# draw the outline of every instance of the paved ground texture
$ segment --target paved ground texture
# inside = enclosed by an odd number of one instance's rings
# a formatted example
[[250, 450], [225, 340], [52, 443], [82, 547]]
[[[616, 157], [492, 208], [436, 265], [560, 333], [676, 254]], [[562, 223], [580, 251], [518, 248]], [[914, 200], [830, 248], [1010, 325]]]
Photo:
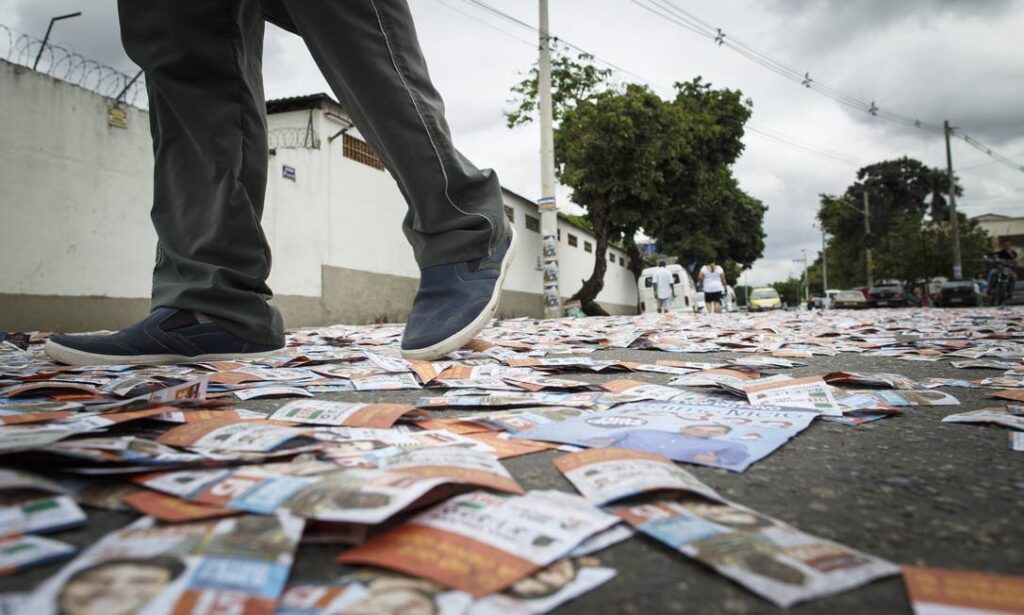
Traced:
[[[812, 533], [896, 563], [1024, 575], [1024, 453], [1008, 449], [1006, 429], [995, 426], [940, 423], [947, 414], [1007, 404], [990, 396], [1001, 389], [980, 385], [973, 388], [938, 388], [957, 397], [961, 406], [911, 407], [894, 416], [855, 427], [817, 421], [773, 454], [740, 473], [693, 465], [683, 466], [727, 498]], [[823, 375], [832, 372], [897, 373], [919, 382], [936, 377], [980, 382], [1004, 374], [996, 369], [955, 369], [948, 354], [963, 349], [986, 350], [988, 357], [1021, 365], [1024, 344], [1023, 311], [902, 309], [885, 311], [774, 314], [765, 316], [733, 314], [710, 317], [592, 319], [543, 324], [509, 320], [482, 336], [493, 342], [510, 342], [519, 352], [555, 355], [576, 348], [602, 347], [588, 356], [596, 360], [622, 360], [646, 364], [661, 360], [713, 362], [764, 355], [789, 347], [829, 349], [858, 344], [861, 351], [798, 358], [807, 365], [786, 369], [761, 369], [762, 374]], [[619, 571], [613, 580], [557, 609], [556, 613], [773, 613], [780, 609], [712, 570], [639, 534], [598, 554], [601, 563]], [[897, 576], [791, 608], [796, 613], [910, 613], [902, 579]], [[547, 451], [502, 462], [525, 488], [575, 491], [551, 463], [561, 452]], [[340, 549], [335, 545], [301, 545], [292, 572], [292, 582], [331, 581], [350, 569], [332, 562]], [[51, 535], [82, 548], [137, 517], [134, 513], [91, 510], [83, 528]], [[316, 394], [322, 399], [403, 403], [444, 393], [444, 389], [386, 391], [352, 391]], [[365, 348], [386, 354], [396, 341], [377, 328], [334, 329], [336, 347]], [[0, 578], [0, 592], [25, 592], [61, 568], [63, 561]], [[675, 376], [649, 372], [589, 372], [575, 368], [558, 374], [595, 383], [623, 377], [666, 385]], [[237, 407], [271, 411], [289, 400], [274, 399], [237, 402]], [[474, 415], [482, 411], [434, 411], [435, 416]], [[607, 348], [609, 334], [622, 334], [621, 348]], [[1004, 386], [1024, 377], [1021, 371], [1009, 370]], [[686, 344], [702, 352], [668, 352], [652, 346], [687, 350]], [[588, 341], [582, 333], [589, 327], [601, 332]], [[304, 334], [292, 343], [324, 341]], [[922, 354], [941, 356], [937, 361], [917, 361]], [[363, 345], [369, 338], [385, 345]], [[16, 463], [16, 454], [1, 459]]]

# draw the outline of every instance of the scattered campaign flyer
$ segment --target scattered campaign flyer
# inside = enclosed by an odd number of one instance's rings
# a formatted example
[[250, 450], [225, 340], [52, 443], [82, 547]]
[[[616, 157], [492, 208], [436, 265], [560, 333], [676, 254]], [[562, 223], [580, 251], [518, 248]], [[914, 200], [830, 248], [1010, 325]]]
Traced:
[[355, 375], [351, 377], [351, 381], [356, 391], [383, 391], [413, 389], [419, 389], [421, 387], [415, 375], [411, 373], [388, 373], [383, 374]]
[[662, 490], [683, 490], [701, 494], [710, 499], [721, 499], [718, 494], [663, 455], [632, 450], [611, 448], [585, 450], [561, 456], [554, 460], [554, 464], [586, 499], [599, 506], [639, 494]]
[[902, 566], [903, 578], [915, 615], [994, 615], [1024, 613], [1024, 577], [972, 571], [953, 570], [911, 566]]
[[285, 448], [289, 449], [315, 447], [319, 446], [318, 442], [309, 436], [308, 429], [295, 427], [286, 422], [259, 419], [253, 420], [241, 420], [233, 418], [216, 418], [210, 420], [186, 423], [164, 432], [156, 441], [162, 444], [184, 448], [220, 451], [267, 452]]
[[304, 521], [281, 511], [274, 516], [242, 516], [210, 522], [160, 526], [152, 518], [144, 517], [127, 527], [107, 535], [37, 587], [23, 604], [24, 612], [39, 615], [82, 613], [144, 613], [148, 615], [195, 613], [244, 613], [248, 615], [272, 615], [289, 573]]
[[641, 532], [703, 563], [777, 605], [786, 608], [796, 603], [845, 591], [879, 578], [898, 574], [899, 568], [892, 563], [801, 531], [778, 520], [731, 502], [711, 500], [695, 493], [683, 493], [655, 496], [641, 504], [612, 505], [608, 510], [618, 515]]
[[456, 482], [512, 493], [521, 494], [524, 490], [498, 460], [493, 454], [456, 446], [437, 447], [412, 449], [399, 454], [381, 459], [379, 467], [383, 469], [403, 472], [425, 477], [440, 477]]
[[271, 415], [270, 419], [309, 424], [332, 426], [359, 427], [382, 429], [390, 428], [399, 418], [408, 413], [417, 411], [414, 406], [405, 404], [379, 403], [352, 403], [322, 400], [297, 400], [288, 403], [281, 407]]
[[477, 395], [448, 395], [437, 397], [420, 398], [416, 403], [417, 407], [430, 409], [445, 408], [484, 407], [550, 406], [593, 407], [601, 394], [596, 392], [565, 393], [535, 392], [508, 392], [504, 393]]
[[234, 391], [234, 395], [239, 399], [245, 401], [256, 399], [286, 397], [305, 397], [310, 398], [314, 396], [304, 388], [284, 386], [256, 386]]
[[809, 425], [820, 414], [816, 411], [769, 406], [752, 406], [730, 403], [703, 402], [697, 403], [637, 402], [563, 421], [540, 426], [517, 434], [513, 437], [531, 440], [551, 441], [592, 448], [622, 448], [657, 453], [677, 461], [722, 468], [741, 473], [753, 463], [767, 456]]
[[884, 388], [909, 390], [918, 388], [919, 384], [912, 379], [901, 374], [887, 373], [879, 373], [865, 374], [853, 372], [832, 372], [824, 376], [824, 380], [831, 384], [851, 384]]
[[934, 390], [844, 390], [836, 392], [835, 399], [840, 405], [846, 408], [861, 410], [876, 408], [886, 408], [916, 406], [938, 406], [959, 405], [959, 401], [950, 394]]
[[[442, 447], [460, 447], [488, 453], [493, 452], [493, 448], [486, 444], [447, 430], [406, 431], [358, 429], [347, 438], [335, 433], [314, 432], [314, 436], [326, 441], [319, 453], [321, 457], [346, 467], [378, 467], [380, 460], [412, 449]], [[350, 428], [327, 428], [333, 430]]]
[[750, 381], [741, 387], [751, 405], [762, 406], [767, 405], [816, 410], [827, 416], [842, 416], [842, 409], [833, 398], [832, 389], [819, 375], [800, 378], [772, 379], [766, 383], [761, 380]]
[[309, 464], [272, 464], [225, 469], [191, 470], [156, 473], [135, 477], [136, 484], [195, 503], [258, 514], [269, 514], [281, 508], [305, 518], [323, 521], [368, 524], [381, 523], [399, 512], [443, 493], [463, 492], [469, 485], [520, 492], [521, 488], [493, 458], [484, 461], [479, 453], [471, 452], [458, 458], [453, 453], [442, 459], [436, 457], [400, 458], [394, 469], [358, 468], [340, 468], [332, 463], [320, 462]]
[[535, 427], [576, 417], [593, 412], [589, 409], [576, 407], [544, 406], [540, 407], [528, 407], [516, 410], [492, 412], [484, 415], [472, 417], [469, 420], [494, 429], [498, 429], [512, 434], [521, 432]]
[[0, 507], [0, 537], [25, 534], [48, 533], [60, 531], [80, 526], [86, 522], [86, 516], [74, 499], [67, 495], [54, 495], [43, 497], [33, 497], [13, 503], [7, 503]]
[[989, 423], [1024, 431], [1024, 416], [1012, 414], [1009, 409], [996, 407], [950, 415], [941, 420], [945, 423]]
[[337, 561], [348, 564], [367, 564], [400, 571], [466, 592], [477, 598], [503, 590], [565, 556], [588, 537], [615, 524], [618, 519], [601, 511], [582, 498], [557, 491], [532, 491], [520, 496], [500, 495], [479, 491], [452, 498], [340, 555]]
[[757, 379], [760, 375], [756, 372], [750, 372], [721, 368], [715, 368], [681, 376], [668, 383], [671, 385], [696, 387], [703, 386], [714, 387], [724, 384], [740, 387], [746, 382]]
[[283, 596], [275, 615], [452, 615], [464, 615], [474, 599], [464, 592], [451, 589], [430, 581], [377, 569], [364, 568], [328, 584], [306, 584], [289, 587]]
[[593, 558], [567, 558], [558, 561], [534, 573], [525, 579], [516, 583], [502, 593], [489, 595], [473, 602], [465, 613], [469, 615], [536, 615], [546, 613], [571, 600], [600, 586], [615, 577], [617, 573], [614, 569], [602, 566], [599, 561]]
[[18, 572], [26, 568], [43, 564], [70, 556], [76, 552], [76, 548], [71, 545], [52, 539], [31, 535], [0, 538], [0, 576], [4, 576]]

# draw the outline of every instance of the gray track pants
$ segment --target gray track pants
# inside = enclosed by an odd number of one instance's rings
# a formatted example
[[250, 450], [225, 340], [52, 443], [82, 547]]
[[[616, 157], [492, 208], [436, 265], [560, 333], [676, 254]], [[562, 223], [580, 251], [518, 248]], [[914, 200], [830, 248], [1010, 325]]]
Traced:
[[264, 19], [301, 35], [334, 92], [362, 134], [383, 160], [410, 206], [403, 226], [420, 268], [472, 259], [488, 254], [505, 240], [507, 229], [496, 173], [478, 169], [453, 147], [441, 99], [431, 82], [405, 0], [118, 0], [122, 39], [126, 52], [146, 72], [155, 158], [155, 180], [152, 218], [159, 240], [153, 279], [152, 308], [168, 306], [205, 313], [244, 339], [261, 343], [280, 343], [283, 339], [281, 316], [267, 301], [272, 294], [266, 283], [271, 264], [270, 249], [260, 226], [268, 167], [267, 128], [261, 70]]

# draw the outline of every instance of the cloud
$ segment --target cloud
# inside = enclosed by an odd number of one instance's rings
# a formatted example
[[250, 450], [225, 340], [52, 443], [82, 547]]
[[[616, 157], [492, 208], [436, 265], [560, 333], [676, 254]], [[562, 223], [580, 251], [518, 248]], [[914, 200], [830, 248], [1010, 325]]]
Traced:
[[13, 16], [13, 19], [4, 18], [4, 24], [37, 39], [43, 39], [51, 17], [82, 11], [82, 16], [56, 22], [50, 36], [50, 42], [67, 47], [87, 58], [105, 64], [125, 73], [133, 75], [139, 70], [125, 53], [121, 44], [120, 32], [117, 17], [116, 0], [94, 0], [84, 3], [79, 0], [49, 0], [45, 2], [6, 2], [1, 14]]

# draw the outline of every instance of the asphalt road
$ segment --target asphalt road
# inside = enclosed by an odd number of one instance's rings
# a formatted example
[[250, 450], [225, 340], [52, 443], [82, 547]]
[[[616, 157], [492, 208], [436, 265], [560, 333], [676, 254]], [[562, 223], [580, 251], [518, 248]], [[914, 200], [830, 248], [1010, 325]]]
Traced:
[[[990, 426], [942, 424], [941, 417], [957, 412], [1001, 404], [986, 397], [991, 389], [943, 389], [960, 399], [962, 407], [911, 408], [897, 416], [857, 427], [817, 422], [773, 454], [740, 474], [697, 466], [685, 467], [726, 497], [809, 532], [899, 563], [1024, 575], [1024, 453], [1008, 450], [1006, 430]], [[781, 610], [704, 566], [640, 535], [598, 554], [603, 565], [618, 569], [618, 575], [605, 585], [561, 607], [556, 613], [773, 613]], [[850, 355], [810, 358], [805, 368], [766, 371], [800, 376], [838, 371], [895, 372], [917, 379], [931, 377], [980, 378], [999, 374], [993, 370], [955, 370], [946, 360], [930, 363]], [[833, 597], [798, 605], [789, 611], [802, 614], [873, 613], [911, 613], [902, 582], [897, 576]], [[503, 462], [525, 488], [552, 488], [575, 492], [550, 462], [558, 453], [544, 452]], [[328, 581], [348, 570], [332, 561], [341, 549], [331, 546], [301, 546], [291, 581]], [[86, 527], [53, 536], [83, 547], [133, 519], [134, 515], [91, 510]], [[738, 355], [727, 353], [681, 355], [660, 352], [608, 350], [595, 353], [594, 357], [650, 361], [659, 358], [706, 361]], [[0, 592], [27, 591], [61, 566], [55, 564], [0, 578]], [[322, 397], [352, 401], [407, 401], [422, 395], [417, 391], [384, 393], [346, 393]], [[246, 408], [271, 410], [285, 402], [279, 400], [241, 403]], [[668, 375], [637, 373], [628, 377], [666, 384]], [[571, 377], [599, 382], [623, 375], [575, 374]]]

